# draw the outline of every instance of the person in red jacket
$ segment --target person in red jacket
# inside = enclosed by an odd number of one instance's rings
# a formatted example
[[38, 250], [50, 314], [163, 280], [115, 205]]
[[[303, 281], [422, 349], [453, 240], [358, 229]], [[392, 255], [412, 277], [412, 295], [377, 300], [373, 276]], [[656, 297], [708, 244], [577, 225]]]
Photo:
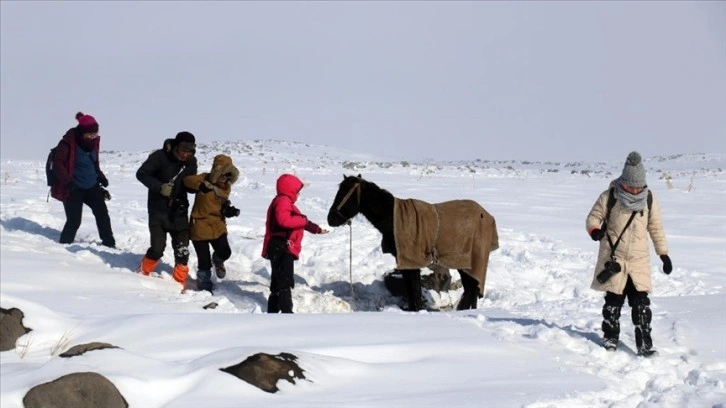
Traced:
[[63, 244], [70, 244], [74, 242], [77, 232], [81, 225], [83, 204], [90, 207], [96, 220], [99, 235], [104, 246], [115, 248], [116, 244], [111, 225], [108, 209], [105, 202], [110, 196], [104, 188], [108, 186], [108, 180], [99, 165], [99, 153], [100, 147], [99, 124], [93, 116], [78, 112], [75, 117], [78, 122], [77, 126], [69, 129], [58, 144], [53, 155], [53, 171], [58, 181], [51, 188], [51, 196], [63, 203], [66, 216], [66, 222], [61, 233], [59, 242]]
[[292, 313], [293, 305], [291, 291], [294, 286], [294, 261], [298, 259], [302, 248], [302, 240], [305, 231], [317, 234], [324, 234], [330, 232], [311, 221], [294, 205], [304, 184], [297, 177], [291, 174], [283, 174], [277, 180], [276, 186], [277, 194], [271, 203], [267, 211], [265, 236], [263, 241], [262, 256], [271, 262], [271, 279], [267, 313]]

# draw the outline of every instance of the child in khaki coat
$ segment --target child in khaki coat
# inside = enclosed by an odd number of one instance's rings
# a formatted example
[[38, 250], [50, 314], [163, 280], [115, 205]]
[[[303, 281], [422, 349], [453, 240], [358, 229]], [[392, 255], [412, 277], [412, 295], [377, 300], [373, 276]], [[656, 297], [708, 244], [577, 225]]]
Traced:
[[[211, 268], [214, 267], [217, 278], [221, 279], [226, 276], [226, 269], [223, 263], [231, 257], [231, 251], [227, 235], [226, 218], [239, 216], [240, 211], [231, 205], [229, 198], [231, 187], [237, 180], [239, 176], [239, 171], [233, 164], [230, 157], [220, 154], [214, 158], [211, 172], [184, 177], [184, 186], [197, 191], [190, 218], [190, 236], [198, 259], [197, 286], [199, 290], [213, 290], [213, 285], [211, 279]], [[210, 256], [210, 245], [214, 252]]]

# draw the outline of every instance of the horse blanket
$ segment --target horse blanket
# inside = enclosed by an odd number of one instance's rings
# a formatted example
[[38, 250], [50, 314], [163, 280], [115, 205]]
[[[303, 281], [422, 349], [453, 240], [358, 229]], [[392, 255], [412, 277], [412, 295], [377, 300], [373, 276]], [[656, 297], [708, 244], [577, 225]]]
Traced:
[[490, 252], [499, 248], [497, 229], [493, 216], [477, 203], [471, 200], [456, 200], [433, 204], [414, 199], [396, 199], [394, 201], [394, 212], [393, 216], [397, 269], [418, 269], [432, 265], [438, 265], [451, 269], [459, 269], [478, 281], [479, 295], [483, 296]]

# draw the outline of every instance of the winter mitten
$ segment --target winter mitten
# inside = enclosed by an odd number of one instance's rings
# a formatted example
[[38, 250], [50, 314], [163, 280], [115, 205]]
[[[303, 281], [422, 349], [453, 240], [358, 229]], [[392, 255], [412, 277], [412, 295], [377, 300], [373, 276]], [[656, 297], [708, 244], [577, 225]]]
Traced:
[[670, 257], [667, 255], [661, 255], [660, 258], [662, 260], [663, 264], [663, 272], [668, 275], [672, 272], [673, 266], [672, 268], [672, 263]]
[[171, 183], [166, 183], [161, 186], [160, 193], [161, 194], [166, 197], [168, 197], [171, 195], [173, 188], [173, 184]]
[[593, 241], [600, 241], [604, 236], [604, 232], [600, 229], [594, 229], [590, 234], [591, 237]]

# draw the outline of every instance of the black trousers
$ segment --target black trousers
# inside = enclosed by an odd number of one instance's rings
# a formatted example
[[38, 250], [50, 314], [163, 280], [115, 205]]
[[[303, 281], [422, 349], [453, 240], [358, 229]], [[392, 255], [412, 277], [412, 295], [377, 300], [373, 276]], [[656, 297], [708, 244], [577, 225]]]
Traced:
[[605, 306], [611, 306], [622, 307], [627, 296], [629, 306], [632, 308], [638, 305], [642, 305], [646, 306], [650, 305], [650, 300], [648, 297], [648, 292], [643, 292], [637, 291], [631, 278], [629, 276], [623, 293], [624, 294], [618, 294], [611, 292], [606, 292], [605, 299]]
[[99, 185], [96, 185], [89, 189], [75, 189], [71, 190], [68, 199], [63, 203], [66, 216], [66, 222], [61, 233], [59, 242], [63, 244], [68, 244], [73, 243], [77, 232], [81, 225], [83, 205], [88, 205], [91, 209], [96, 221], [98, 232], [103, 245], [111, 247], [115, 247], [115, 239], [113, 235], [108, 209], [105, 202], [104, 193]]
[[[204, 240], [192, 241], [198, 260], [198, 270], [211, 270], [212, 266], [212, 257], [215, 259], [223, 262], [227, 260], [231, 257], [231, 249], [228, 240], [228, 235], [226, 233], [213, 240]], [[210, 245], [214, 252], [213, 256], [210, 253]]]
[[150, 221], [149, 228], [151, 244], [146, 253], [147, 258], [155, 261], [160, 259], [163, 255], [166, 246], [167, 234], [171, 237], [171, 241], [174, 252], [175, 264], [187, 265], [189, 258], [189, 248], [190, 233], [188, 229], [178, 230], [174, 229], [171, 222], [160, 221], [156, 220]]
[[268, 313], [292, 313], [293, 304], [292, 302], [291, 289], [294, 288], [294, 256], [285, 250], [284, 252], [270, 259], [271, 265], [271, 272], [270, 295], [268, 299]]

